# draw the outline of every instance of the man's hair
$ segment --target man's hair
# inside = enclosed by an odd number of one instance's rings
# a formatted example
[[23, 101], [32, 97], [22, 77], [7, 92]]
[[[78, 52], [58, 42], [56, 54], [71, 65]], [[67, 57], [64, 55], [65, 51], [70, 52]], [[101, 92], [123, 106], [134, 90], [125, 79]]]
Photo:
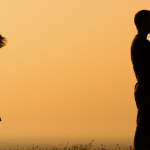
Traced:
[[139, 29], [141, 21], [142, 22], [147, 22], [147, 14], [150, 14], [150, 11], [148, 10], [141, 10], [135, 14], [134, 21], [135, 24], [137, 29]]

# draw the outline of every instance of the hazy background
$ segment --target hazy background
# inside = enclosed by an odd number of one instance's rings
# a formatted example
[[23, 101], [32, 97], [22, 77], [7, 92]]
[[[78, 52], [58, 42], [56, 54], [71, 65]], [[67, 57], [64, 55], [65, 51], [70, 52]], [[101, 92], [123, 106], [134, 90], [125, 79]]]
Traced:
[[0, 12], [1, 16], [0, 25], [0, 34], [7, 38], [8, 42], [6, 46], [0, 50], [0, 116], [2, 120], [0, 123], [0, 139], [19, 138], [63, 138], [90, 138], [90, 142], [95, 139], [100, 138], [119, 138], [117, 139], [125, 138], [133, 140], [136, 128], [137, 107], [134, 98], [134, 87], [137, 81], [135, 77], [131, 60], [130, 49], [132, 41], [137, 32], [134, 22], [134, 16], [139, 10], [146, 9], [150, 10], [150, 0], [141, 1], [137, 0], [81, 0], [2, 0]]

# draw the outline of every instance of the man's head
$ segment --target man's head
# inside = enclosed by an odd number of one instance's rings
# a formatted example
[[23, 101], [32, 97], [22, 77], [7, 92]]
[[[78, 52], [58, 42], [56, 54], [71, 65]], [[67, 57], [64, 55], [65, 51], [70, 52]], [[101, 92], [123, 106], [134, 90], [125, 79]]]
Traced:
[[146, 32], [146, 33], [150, 33], [150, 11], [148, 10], [142, 10], [136, 13], [134, 18], [134, 22], [138, 31], [142, 30]]

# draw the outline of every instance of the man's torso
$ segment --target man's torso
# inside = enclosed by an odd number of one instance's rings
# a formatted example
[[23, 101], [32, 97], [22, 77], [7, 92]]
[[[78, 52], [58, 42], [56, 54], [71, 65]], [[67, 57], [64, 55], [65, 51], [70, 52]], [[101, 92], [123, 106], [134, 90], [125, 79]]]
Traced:
[[[147, 39], [140, 36], [141, 35], [136, 35], [132, 42], [131, 49], [131, 60], [133, 65], [133, 69], [137, 80], [137, 84], [136, 82], [134, 92], [136, 103], [137, 103], [137, 107], [139, 108], [144, 105], [150, 103], [150, 43]], [[147, 97], [144, 101], [143, 99], [144, 97], [142, 96], [149, 97], [149, 102]]]

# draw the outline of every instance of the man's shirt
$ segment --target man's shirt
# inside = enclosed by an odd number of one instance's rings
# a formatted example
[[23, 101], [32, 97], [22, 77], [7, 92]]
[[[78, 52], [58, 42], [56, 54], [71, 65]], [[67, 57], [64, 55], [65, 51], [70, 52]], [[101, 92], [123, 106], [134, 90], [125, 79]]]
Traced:
[[134, 71], [137, 81], [137, 82], [135, 86], [135, 89], [137, 84], [142, 85], [149, 85], [149, 90], [150, 88], [150, 42], [145, 38], [139, 35], [136, 35], [133, 40], [131, 46], [131, 59], [133, 66]]
[[133, 40], [132, 42], [131, 49], [131, 60], [133, 65], [133, 69], [137, 80], [137, 82], [135, 85], [134, 93], [136, 104], [140, 114], [143, 109], [144, 111], [146, 107], [149, 108], [150, 108], [150, 42], [145, 38], [139, 35], [136, 35]]

